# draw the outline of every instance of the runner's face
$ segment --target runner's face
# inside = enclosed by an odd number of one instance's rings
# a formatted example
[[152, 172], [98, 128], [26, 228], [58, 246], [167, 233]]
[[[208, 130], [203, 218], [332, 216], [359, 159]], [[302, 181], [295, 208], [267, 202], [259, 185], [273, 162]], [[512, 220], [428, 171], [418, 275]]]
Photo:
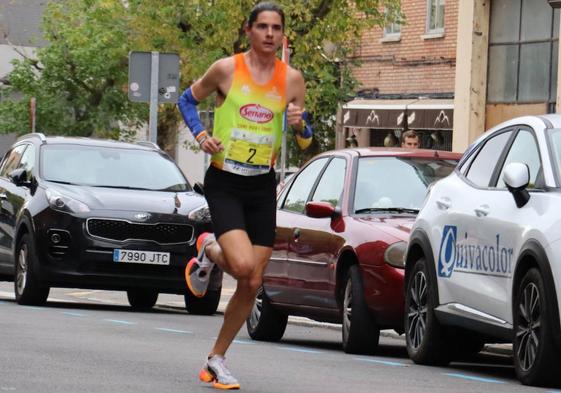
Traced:
[[282, 21], [281, 17], [277, 12], [271, 11], [263, 11], [258, 14], [257, 18], [251, 27], [246, 28], [246, 30], [252, 49], [262, 52], [271, 53], [276, 53], [276, 52], [282, 43], [283, 33]]

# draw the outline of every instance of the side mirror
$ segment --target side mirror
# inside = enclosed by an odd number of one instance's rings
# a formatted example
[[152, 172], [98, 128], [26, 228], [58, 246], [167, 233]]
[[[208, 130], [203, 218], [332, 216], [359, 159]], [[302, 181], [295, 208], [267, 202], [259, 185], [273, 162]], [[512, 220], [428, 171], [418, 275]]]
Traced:
[[204, 196], [204, 188], [203, 184], [199, 182], [195, 182], [195, 183], [193, 187], [194, 191], [199, 194]]
[[530, 195], [527, 189], [530, 179], [530, 172], [527, 164], [515, 162], [507, 165], [504, 170], [503, 179], [508, 189], [513, 195], [516, 204], [518, 208], [523, 207], [530, 200]]
[[25, 169], [24, 168], [20, 168], [12, 171], [7, 175], [16, 186], [28, 185], [29, 183], [27, 180], [27, 173]]
[[312, 218], [332, 218], [338, 215], [338, 211], [331, 203], [327, 202], [316, 201], [312, 201], [307, 203], [305, 207], [306, 215]]

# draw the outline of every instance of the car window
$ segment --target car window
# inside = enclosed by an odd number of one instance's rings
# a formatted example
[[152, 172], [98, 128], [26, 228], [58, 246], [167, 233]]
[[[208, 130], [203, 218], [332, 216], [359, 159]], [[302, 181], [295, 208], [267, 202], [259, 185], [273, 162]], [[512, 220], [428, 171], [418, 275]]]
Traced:
[[[530, 131], [526, 130], [520, 130], [515, 139], [511, 147], [501, 170], [497, 183], [497, 187], [501, 188], [505, 188], [506, 186], [503, 179], [503, 174], [506, 166], [510, 163], [517, 162], [527, 164], [530, 170], [530, 181], [529, 188], [534, 188], [537, 182], [538, 174], [543, 180], [543, 174], [541, 171], [541, 166], [539, 152], [535, 139]], [[543, 186], [543, 181], [540, 182]]]
[[19, 145], [9, 152], [2, 165], [2, 168], [0, 168], [0, 176], [5, 177], [11, 172], [17, 168], [20, 161], [22, 155], [27, 145]]
[[302, 170], [293, 181], [283, 206], [283, 209], [295, 212], [302, 213], [304, 212], [305, 206], [313, 186], [318, 176], [328, 159], [327, 157], [315, 160]]
[[345, 158], [333, 158], [329, 164], [323, 174], [311, 200], [316, 201], [328, 202], [335, 206], [339, 205], [339, 201], [342, 194], [345, 180], [346, 162]]
[[23, 168], [26, 172], [26, 180], [30, 181], [32, 177], [32, 170], [35, 165], [35, 145], [28, 145], [27, 149], [26, 149], [21, 158], [18, 168]]
[[156, 151], [130, 148], [119, 148], [99, 146], [57, 144], [42, 146], [40, 168], [41, 175], [45, 180], [57, 182], [99, 187], [144, 189], [158, 191], [187, 191], [191, 188], [177, 166], [169, 159]]
[[513, 131], [507, 131], [488, 139], [472, 161], [466, 176], [471, 182], [480, 187], [488, 187], [490, 183], [493, 172], [496, 166], [497, 161], [501, 154]]
[[356, 179], [353, 210], [356, 214], [369, 213], [371, 209], [397, 208], [414, 209], [420, 209], [426, 194], [427, 188], [431, 183], [449, 175], [457, 165], [457, 160], [446, 160], [434, 158], [396, 157], [364, 157], [359, 159], [358, 171]]

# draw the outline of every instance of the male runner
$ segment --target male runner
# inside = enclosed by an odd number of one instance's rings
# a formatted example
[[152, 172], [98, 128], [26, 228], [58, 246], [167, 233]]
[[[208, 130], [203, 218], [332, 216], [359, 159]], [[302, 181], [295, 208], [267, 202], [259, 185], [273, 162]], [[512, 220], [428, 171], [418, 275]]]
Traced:
[[[272, 252], [276, 225], [276, 182], [273, 166], [280, 149], [283, 124], [283, 114], [286, 109], [287, 124], [295, 131], [300, 146], [308, 145], [312, 137], [312, 130], [305, 120], [308, 116], [304, 110], [305, 84], [301, 73], [277, 59], [276, 54], [282, 42], [284, 31], [284, 12], [274, 3], [263, 2], [255, 6], [251, 12], [245, 30], [251, 46], [247, 52], [219, 60], [209, 67], [204, 76], [183, 93], [179, 101], [179, 107], [185, 121], [203, 151], [212, 155], [211, 164], [205, 175], [204, 188], [214, 227], [214, 235], [202, 234], [197, 241], [199, 255], [188, 263], [186, 270], [187, 283], [192, 293], [201, 297], [205, 295], [215, 264], [237, 280], [237, 287], [225, 311], [223, 323], [216, 341], [199, 375], [201, 381], [213, 383], [214, 387], [222, 389], [239, 389], [240, 385], [224, 365], [224, 355], [249, 314], [253, 305], [256, 293], [262, 283], [262, 276]], [[209, 136], [200, 122], [196, 105], [215, 91], [217, 95], [213, 133]]]

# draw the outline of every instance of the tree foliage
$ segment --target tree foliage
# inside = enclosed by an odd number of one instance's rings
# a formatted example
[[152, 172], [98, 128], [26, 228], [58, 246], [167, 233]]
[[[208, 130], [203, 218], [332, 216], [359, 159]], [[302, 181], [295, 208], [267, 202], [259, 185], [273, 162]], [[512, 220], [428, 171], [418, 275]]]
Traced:
[[[44, 15], [43, 28], [48, 46], [38, 50], [36, 60], [26, 59], [14, 63], [14, 70], [5, 81], [8, 91], [20, 91], [20, 99], [5, 99], [0, 102], [0, 131], [24, 133], [29, 127], [28, 101], [30, 97], [37, 97], [37, 129], [49, 134], [118, 137], [122, 129], [138, 126], [148, 120], [147, 104], [132, 103], [127, 99], [128, 51], [154, 51], [179, 53], [181, 60], [181, 87], [185, 88], [204, 73], [210, 64], [218, 59], [248, 49], [243, 27], [249, 12], [257, 1], [251, 0], [58, 0], [49, 2]], [[308, 91], [305, 108], [312, 114], [316, 136], [314, 145], [306, 155], [292, 155], [296, 162], [318, 151], [333, 147], [334, 135], [334, 118], [338, 103], [348, 100], [356, 86], [346, 59], [356, 50], [364, 29], [384, 23], [384, 8], [392, 15], [399, 15], [399, 0], [308, 0], [302, 1], [280, 0], [286, 15], [286, 31], [291, 47], [291, 64], [303, 72]], [[159, 142], [168, 148], [175, 144], [175, 137], [180, 121], [180, 114], [173, 105], [159, 105]], [[212, 107], [211, 99], [203, 104]]]

